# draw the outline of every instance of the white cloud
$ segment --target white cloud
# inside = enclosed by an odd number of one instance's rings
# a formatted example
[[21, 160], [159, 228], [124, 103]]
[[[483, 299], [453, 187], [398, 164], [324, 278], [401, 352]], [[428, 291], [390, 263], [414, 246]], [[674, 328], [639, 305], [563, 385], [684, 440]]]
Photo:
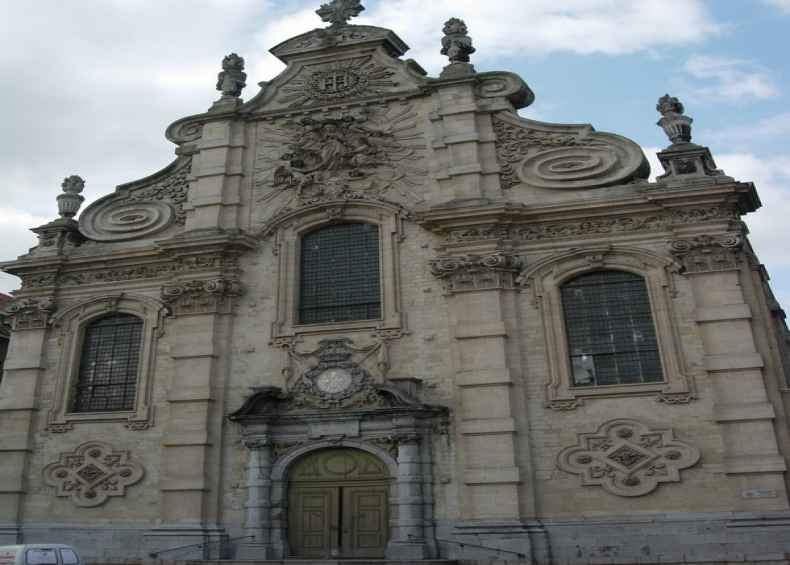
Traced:
[[[540, 56], [553, 52], [563, 51], [584, 54], [598, 53], [617, 55], [699, 42], [723, 29], [713, 19], [703, 2], [696, 0], [591, 0], [500, 0], [496, 2], [480, 2], [476, 0], [393, 0], [379, 3], [365, 12], [360, 20], [367, 24], [386, 25], [404, 37], [415, 49], [411, 56], [435, 73], [446, 61], [439, 53], [442, 25], [451, 15], [465, 19], [477, 48], [474, 60], [481, 62], [505, 55]], [[656, 22], [666, 21], [666, 14], [672, 14], [672, 25], [657, 25]]]
[[773, 98], [779, 95], [779, 90], [768, 70], [748, 60], [705, 55], [696, 55], [687, 60], [683, 68], [686, 75], [682, 81], [690, 99], [706, 101], [743, 102]]
[[[0, 259], [5, 260], [11, 260], [28, 251], [36, 242], [36, 236], [28, 229], [46, 223], [47, 219], [18, 210], [0, 206]], [[7, 293], [19, 287], [19, 278], [5, 273], [0, 273], [0, 292]]]
[[785, 136], [790, 136], [790, 111], [760, 119], [752, 122], [711, 130], [703, 130], [697, 137], [704, 139], [710, 144], [718, 143], [738, 147], [747, 147], [758, 141], [771, 140]]
[[764, 3], [777, 9], [786, 14], [790, 14], [790, 0], [763, 0]]

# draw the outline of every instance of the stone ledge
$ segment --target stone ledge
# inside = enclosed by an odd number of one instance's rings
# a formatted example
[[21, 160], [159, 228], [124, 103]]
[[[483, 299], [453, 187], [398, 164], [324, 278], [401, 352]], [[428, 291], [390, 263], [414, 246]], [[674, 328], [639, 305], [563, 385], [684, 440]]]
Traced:
[[480, 323], [459, 325], [455, 327], [455, 338], [459, 340], [489, 337], [506, 337], [507, 333], [504, 322], [489, 322], [487, 323]]
[[463, 435], [478, 435], [499, 434], [516, 433], [516, 428], [514, 418], [492, 418], [490, 419], [466, 420], [461, 423], [460, 428]]
[[509, 484], [520, 483], [520, 470], [516, 467], [492, 467], [486, 468], [466, 469], [464, 473], [464, 483], [468, 485], [501, 484]]
[[749, 319], [753, 318], [750, 307], [744, 303], [714, 307], [706, 307], [698, 308], [695, 313], [695, 320], [700, 323], [709, 322]]
[[783, 457], [777, 454], [761, 455], [757, 454], [738, 457], [729, 457], [724, 460], [724, 472], [729, 475], [759, 473], [781, 473], [787, 470], [787, 466]]
[[735, 354], [709, 355], [705, 357], [705, 368], [709, 371], [722, 371], [744, 369], [759, 369], [764, 367], [764, 361], [762, 357], [759, 353], [751, 353], [749, 354]]
[[458, 371], [456, 380], [459, 387], [464, 387], [486, 386], [497, 385], [511, 385], [513, 382], [509, 368], [490, 368], [484, 369], [465, 371]]
[[756, 402], [754, 403], [739, 403], [717, 404], [713, 406], [714, 419], [718, 422], [730, 422], [775, 419], [775, 412], [773, 406], [767, 402]]

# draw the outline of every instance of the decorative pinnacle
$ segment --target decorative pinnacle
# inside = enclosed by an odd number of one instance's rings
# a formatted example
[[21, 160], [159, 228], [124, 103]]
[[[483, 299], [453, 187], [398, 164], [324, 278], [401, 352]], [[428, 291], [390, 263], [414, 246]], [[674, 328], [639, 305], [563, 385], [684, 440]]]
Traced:
[[76, 175], [72, 175], [64, 179], [62, 186], [63, 193], [58, 195], [57, 199], [59, 215], [65, 219], [70, 219], [74, 217], [79, 209], [85, 198], [79, 194], [84, 190], [85, 182], [82, 178]]
[[322, 5], [316, 12], [324, 22], [329, 22], [333, 26], [338, 26], [347, 24], [350, 19], [358, 16], [365, 9], [360, 0], [332, 0], [332, 2]]
[[222, 92], [223, 98], [236, 98], [240, 97], [243, 89], [246, 85], [247, 74], [243, 72], [245, 65], [245, 60], [234, 52], [224, 57], [222, 64], [223, 71], [218, 74], [216, 89]]
[[472, 38], [468, 36], [468, 28], [463, 20], [456, 18], [452, 18], [444, 24], [443, 33], [441, 54], [448, 56], [451, 64], [456, 63], [469, 63], [470, 57], [476, 50], [473, 46]]
[[691, 126], [693, 119], [684, 115], [684, 105], [675, 97], [666, 94], [659, 99], [656, 107], [657, 111], [661, 113], [662, 117], [657, 123], [665, 132], [672, 144], [689, 143], [692, 137], [691, 132]]

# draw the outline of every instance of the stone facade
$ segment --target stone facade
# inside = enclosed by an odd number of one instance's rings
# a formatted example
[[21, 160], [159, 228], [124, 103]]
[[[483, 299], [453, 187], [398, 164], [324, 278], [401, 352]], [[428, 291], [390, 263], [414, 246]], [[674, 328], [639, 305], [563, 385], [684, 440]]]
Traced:
[[[75, 221], [84, 182], [76, 175], [65, 180], [58, 202], [61, 218], [35, 229], [40, 244], [3, 267], [24, 281], [7, 312], [12, 332], [0, 392], [0, 543], [60, 541], [77, 545], [91, 561], [219, 556], [221, 546], [244, 558], [281, 558], [289, 555], [288, 469], [302, 457], [321, 449], [356, 449], [376, 457], [390, 475], [387, 558], [517, 559], [543, 563], [714, 561], [783, 561], [790, 539], [788, 496], [788, 332], [761, 265], [751, 249], [742, 217], [760, 206], [753, 184], [734, 180], [717, 169], [708, 148], [691, 143], [691, 121], [676, 98], [663, 97], [657, 109], [672, 144], [658, 155], [666, 173], [652, 184], [643, 151], [630, 140], [583, 125], [549, 124], [517, 116], [535, 97], [521, 78], [509, 72], [476, 72], [470, 61], [475, 50], [464, 21], [448, 20], [441, 48], [451, 61], [439, 78], [428, 77], [415, 61], [401, 59], [408, 46], [391, 30], [347, 23], [363, 9], [359, 2], [336, 0], [318, 10], [330, 27], [306, 32], [271, 49], [288, 67], [244, 103], [244, 59], [233, 53], [224, 59], [217, 86], [222, 95], [206, 113], [180, 119], [166, 130], [178, 156], [170, 166], [93, 203]], [[578, 275], [603, 270], [630, 272], [645, 280], [663, 372], [661, 381], [583, 387], [574, 385], [562, 306], [561, 285]], [[298, 317], [300, 240], [317, 227], [356, 222], [376, 225], [380, 239], [380, 317], [334, 323], [301, 324]], [[71, 405], [87, 323], [113, 313], [133, 315], [142, 321], [135, 401], [129, 410], [74, 413]]]

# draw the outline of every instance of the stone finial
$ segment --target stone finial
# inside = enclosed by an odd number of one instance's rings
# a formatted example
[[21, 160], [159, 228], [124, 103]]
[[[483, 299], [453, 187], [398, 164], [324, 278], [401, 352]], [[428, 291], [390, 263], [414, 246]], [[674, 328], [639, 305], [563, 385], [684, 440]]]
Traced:
[[327, 4], [322, 4], [320, 8], [315, 12], [325, 22], [331, 23], [332, 27], [347, 24], [350, 19], [358, 16], [365, 9], [360, 0], [334, 0]]
[[446, 55], [451, 63], [445, 67], [440, 76], [443, 78], [453, 78], [473, 74], [475, 73], [475, 69], [470, 63], [470, 55], [476, 51], [472, 43], [472, 38], [468, 36], [468, 28], [463, 20], [456, 18], [452, 18], [444, 24], [443, 33], [441, 54]]
[[247, 74], [244, 72], [245, 60], [234, 52], [224, 57], [222, 64], [223, 71], [218, 74], [218, 77], [216, 89], [222, 92], [223, 98], [236, 98], [240, 97], [243, 89], [246, 85]]
[[441, 54], [448, 56], [450, 63], [469, 63], [470, 57], [476, 50], [473, 46], [472, 42], [472, 38], [468, 36], [468, 28], [463, 20], [456, 18], [452, 18], [444, 24], [443, 33]]
[[84, 200], [84, 197], [80, 194], [83, 190], [86, 182], [80, 177], [75, 174], [64, 179], [62, 185], [63, 194], [58, 195], [57, 199], [59, 215], [65, 219], [70, 219], [75, 216]]
[[662, 127], [670, 140], [673, 144], [684, 143], [689, 143], [691, 140], [691, 126], [693, 119], [684, 115], [684, 106], [676, 97], [672, 97], [667, 93], [659, 99], [656, 107], [657, 111], [661, 113], [662, 117], [656, 124]]

